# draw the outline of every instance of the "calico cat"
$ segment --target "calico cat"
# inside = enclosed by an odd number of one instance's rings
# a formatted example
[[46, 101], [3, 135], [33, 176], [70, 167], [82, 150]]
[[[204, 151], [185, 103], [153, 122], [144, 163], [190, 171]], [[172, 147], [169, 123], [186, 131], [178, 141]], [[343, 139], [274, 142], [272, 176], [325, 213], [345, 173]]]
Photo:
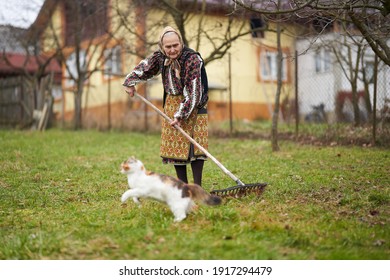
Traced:
[[139, 198], [151, 198], [167, 204], [174, 216], [174, 221], [179, 222], [186, 218], [187, 215], [195, 205], [194, 200], [202, 201], [204, 204], [213, 206], [221, 204], [221, 198], [217, 196], [211, 195], [198, 185], [194, 184], [187, 184], [178, 179], [170, 176], [159, 174], [146, 170], [142, 162], [133, 157], [132, 157], [121, 164], [121, 173], [127, 175], [128, 179], [129, 189], [122, 195], [121, 199], [122, 203], [131, 197], [136, 204], [140, 204]]

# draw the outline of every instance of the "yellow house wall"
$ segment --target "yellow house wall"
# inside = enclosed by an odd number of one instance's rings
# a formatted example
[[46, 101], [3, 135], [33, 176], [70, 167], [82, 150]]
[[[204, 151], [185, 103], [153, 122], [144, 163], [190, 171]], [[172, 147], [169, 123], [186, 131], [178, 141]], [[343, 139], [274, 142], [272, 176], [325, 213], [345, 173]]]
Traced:
[[[93, 111], [93, 107], [100, 107], [102, 111], [108, 111], [108, 102], [115, 104], [116, 103], [126, 103], [129, 98], [123, 91], [122, 84], [126, 74], [131, 71], [134, 66], [138, 63], [140, 59], [123, 53], [122, 56], [122, 68], [123, 76], [110, 77], [111, 79], [101, 71], [98, 71], [92, 74], [84, 90], [82, 101], [84, 112], [88, 114], [88, 111]], [[66, 91], [65, 105], [68, 111], [74, 110], [73, 94], [71, 90]], [[117, 38], [124, 37], [130, 41], [135, 41], [135, 36], [130, 34], [124, 29], [120, 29], [117, 34]], [[113, 17], [111, 23], [111, 29], [116, 30], [118, 25], [120, 22], [117, 17]], [[96, 61], [102, 50], [95, 52], [95, 57], [92, 58], [93, 62], [90, 65], [97, 65]], [[128, 16], [128, 20], [131, 21], [135, 18], [135, 13], [133, 10]], [[121, 5], [127, 6], [126, 1], [119, 1], [114, 3], [114, 5], [118, 4], [120, 9]], [[117, 43], [107, 44], [107, 47], [111, 47]], [[116, 114], [115, 109], [112, 114]], [[123, 6], [122, 9], [126, 9]], [[111, 13], [115, 13], [112, 10]]]
[[[229, 101], [229, 73], [231, 76], [232, 80], [231, 84], [232, 96], [232, 101], [237, 109], [235, 116], [238, 117], [245, 115], [245, 110], [267, 110], [258, 114], [254, 112], [248, 112], [247, 115], [251, 118], [255, 118], [261, 116], [270, 118], [275, 96], [276, 88], [276, 82], [262, 82], [259, 77], [260, 51], [266, 48], [276, 49], [276, 32], [266, 32], [264, 39], [253, 39], [250, 34], [235, 41], [229, 51], [231, 62], [231, 74], [229, 71], [229, 55], [225, 55], [222, 59], [216, 60], [209, 63], [206, 68], [210, 84], [217, 84], [227, 89], [225, 90], [210, 90], [210, 102], [216, 102], [220, 105]], [[294, 27], [284, 27], [285, 34], [282, 34], [282, 47], [287, 54], [291, 56], [294, 52], [294, 40], [291, 34], [295, 32]], [[292, 78], [294, 69], [293, 60], [288, 57], [287, 64], [288, 82], [284, 84], [282, 94], [292, 94], [293, 88]], [[210, 30], [215, 26], [215, 22], [226, 22], [227, 18], [220, 16], [208, 16], [201, 26], [206, 30]], [[191, 30], [197, 31], [199, 16], [194, 16], [190, 22], [185, 26], [189, 39], [197, 34], [191, 34]], [[212, 51], [212, 46], [204, 40], [200, 47], [200, 52], [204, 58]], [[161, 97], [161, 86], [154, 85], [149, 89], [150, 95], [156, 98]], [[161, 13], [156, 12], [149, 14], [149, 20], [154, 23], [156, 18], [161, 18]], [[190, 42], [190, 47], [194, 48], [194, 42]], [[246, 28], [249, 32], [249, 20]], [[269, 26], [275, 30], [275, 26]], [[221, 30], [215, 30], [216, 34]]]
[[[276, 32], [266, 32], [264, 39], [253, 39], [250, 34], [235, 41], [229, 51], [231, 59], [232, 97], [234, 118], [270, 118], [276, 90], [276, 82], [262, 82], [259, 77], [259, 54], [263, 48], [276, 48]], [[124, 92], [121, 85], [125, 77], [117, 77], [109, 82], [101, 72], [95, 72], [90, 79], [83, 95], [83, 106], [87, 112], [94, 107], [100, 107], [104, 112], [107, 107], [109, 86], [111, 90], [111, 103], [128, 103], [129, 98]], [[229, 96], [228, 88], [229, 84], [229, 56], [225, 55], [222, 59], [210, 62], [206, 67], [210, 84], [217, 84], [227, 88], [223, 90], [210, 90], [210, 101], [212, 109], [218, 108], [224, 112], [215, 115], [215, 119], [227, 117]], [[162, 96], [161, 78], [159, 77], [147, 83], [147, 95], [152, 100], [161, 100]], [[292, 56], [294, 52], [294, 40], [291, 34], [295, 32], [293, 27], [288, 27], [282, 37], [282, 48]], [[126, 75], [141, 59], [124, 54], [122, 58], [123, 75]], [[150, 11], [146, 20], [149, 26], [162, 19], [174, 27], [173, 21], [167, 19], [161, 11]], [[282, 94], [293, 94], [293, 60], [288, 59], [288, 82], [282, 90]], [[212, 29], [216, 21], [226, 23], [227, 19], [222, 16], [207, 16], [202, 26], [206, 29]], [[65, 111], [72, 111], [74, 107], [73, 94], [69, 91], [65, 91]], [[199, 17], [195, 15], [186, 27], [188, 37], [192, 37], [191, 30], [197, 30]], [[212, 46], [204, 41], [199, 50], [204, 58], [212, 51]], [[151, 39], [158, 40], [156, 33], [146, 35]], [[130, 36], [125, 31], [121, 31], [124, 37]], [[54, 16], [60, 19], [60, 15], [56, 12]], [[193, 42], [188, 46], [194, 48]], [[249, 30], [249, 20], [246, 26]], [[214, 31], [218, 33], [219, 29]], [[148, 54], [152, 53], [151, 49]]]
[[[43, 44], [42, 43], [42, 48], [44, 52], [49, 52], [53, 50], [56, 46], [56, 44], [54, 40], [54, 38], [58, 39], [61, 45], [62, 45], [62, 37], [63, 39], [62, 32], [63, 19], [62, 17], [63, 13], [62, 9], [62, 5], [58, 4], [60, 5], [57, 5], [55, 10], [51, 18], [51, 20], [49, 24], [44, 31], [42, 40]], [[53, 35], [53, 29], [55, 33], [55, 37]]]

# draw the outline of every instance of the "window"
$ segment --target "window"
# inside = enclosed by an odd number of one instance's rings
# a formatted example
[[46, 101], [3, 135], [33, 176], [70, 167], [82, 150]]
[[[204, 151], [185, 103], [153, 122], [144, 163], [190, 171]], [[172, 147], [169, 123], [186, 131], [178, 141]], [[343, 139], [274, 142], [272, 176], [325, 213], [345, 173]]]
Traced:
[[107, 0], [80, 0], [76, 1], [62, 1], [65, 9], [65, 44], [68, 46], [72, 46], [78, 44], [80, 40], [82, 41], [95, 38], [106, 34], [109, 26], [109, 5]]
[[321, 53], [318, 49], [315, 54], [315, 69], [316, 73], [320, 73], [321, 71], [322, 60], [321, 55]]
[[62, 92], [62, 88], [59, 86], [54, 85], [52, 88], [52, 96], [54, 99], [55, 100], [61, 100], [62, 98], [63, 93]]
[[316, 49], [315, 58], [315, 69], [316, 73], [323, 73], [327, 72], [331, 70], [331, 56], [330, 51], [322, 48], [317, 50]]
[[105, 60], [104, 71], [105, 77], [113, 76], [118, 75], [122, 75], [122, 71], [121, 52], [121, 48], [119, 45], [109, 49], [105, 50], [104, 54]]
[[368, 83], [373, 83], [374, 77], [374, 70], [375, 66], [374, 65], [374, 61], [365, 61], [364, 64], [363, 70], [365, 73], [365, 78]]
[[331, 54], [329, 50], [324, 50], [323, 55], [324, 53], [324, 71], [327, 72], [331, 70]]
[[[260, 71], [261, 79], [267, 81], [276, 81], [277, 79], [277, 53], [276, 51], [272, 51], [266, 50], [261, 53], [260, 62]], [[285, 81], [287, 80], [287, 64], [285, 59], [283, 59], [282, 62], [282, 80]]]
[[[66, 63], [67, 67], [66, 72], [66, 86], [70, 87], [75, 85], [75, 80], [77, 80], [79, 75], [78, 71], [77, 70], [77, 64], [76, 53], [74, 52], [67, 58]], [[86, 52], [85, 50], [81, 50], [79, 54], [79, 60], [80, 68], [82, 71], [86, 69]]]
[[265, 25], [262, 19], [258, 18], [254, 18], [250, 19], [250, 24], [252, 36], [254, 38], [264, 38], [264, 33]]

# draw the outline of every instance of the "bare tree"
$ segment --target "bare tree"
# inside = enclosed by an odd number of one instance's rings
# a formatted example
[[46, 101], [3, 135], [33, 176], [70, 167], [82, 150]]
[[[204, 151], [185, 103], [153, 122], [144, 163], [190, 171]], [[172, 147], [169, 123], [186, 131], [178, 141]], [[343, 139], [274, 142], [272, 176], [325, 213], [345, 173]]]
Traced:
[[[211, 46], [211, 51], [202, 54], [204, 61], [206, 65], [211, 62], [222, 58], [228, 54], [233, 42], [254, 32], [264, 31], [268, 28], [267, 23], [263, 21], [264, 25], [249, 28], [250, 19], [254, 15], [243, 11], [240, 13], [231, 13], [234, 11], [226, 0], [216, 0], [212, 1], [200, 0], [142, 0], [129, 1], [125, 7], [120, 0], [115, 0], [113, 10], [119, 20], [120, 24], [124, 29], [126, 35], [123, 42], [126, 52], [135, 56], [141, 59], [155, 50], [158, 42], [158, 36], [162, 29], [167, 25], [173, 25], [179, 30], [182, 36], [184, 44], [198, 51], [202, 45]], [[211, 22], [207, 22], [207, 16], [211, 14], [225, 15], [221, 20], [215, 19]], [[146, 96], [147, 93], [147, 84], [142, 84], [137, 90]], [[146, 18], [153, 21], [155, 24], [147, 26], [147, 31], [142, 26]], [[154, 13], [153, 18], [149, 14], [158, 9], [161, 13]], [[146, 115], [147, 107], [145, 107], [145, 129], [147, 125]], [[259, 14], [254, 16], [258, 18], [262, 18]], [[189, 26], [196, 27], [190, 29]]]
[[[293, 18], [295, 21], [300, 22], [304, 21], [313, 27], [310, 31], [314, 34], [321, 34], [334, 22], [340, 22], [345, 26], [354, 25], [355, 29], [359, 30], [361, 35], [377, 56], [386, 64], [390, 66], [390, 48], [389, 44], [390, 30], [390, 19], [388, 15], [390, 12], [390, 0], [359, 0], [361, 1], [350, 0], [338, 1], [332, 0], [233, 0], [233, 5], [236, 10], [243, 9], [266, 16], [272, 21], [281, 16]], [[352, 52], [349, 48], [347, 63], [348, 61], [348, 69], [343, 69], [352, 87], [355, 125], [360, 124], [360, 116], [357, 98], [357, 84], [359, 65], [361, 58], [362, 49], [358, 47], [358, 52], [352, 66]], [[277, 122], [276, 118], [279, 110], [279, 88], [280, 76], [279, 76], [274, 108], [272, 130], [272, 142], [273, 150], [277, 150]], [[319, 19], [325, 19], [325, 24], [316, 25]], [[341, 63], [344, 56], [337, 56]], [[279, 41], [279, 28], [276, 35]]]
[[[203, 57], [206, 65], [212, 61], [220, 59], [227, 54], [233, 42], [253, 32], [268, 29], [266, 25], [251, 30], [247, 28], [250, 14], [246, 13], [232, 13], [233, 9], [224, 1], [213, 1], [218, 3], [211, 3], [205, 0], [165, 0], [155, 1], [157, 0], [141, 1], [137, 0], [129, 4], [126, 10], [119, 8], [115, 10], [121, 21], [121, 25], [132, 38], [143, 43], [143, 50], [148, 50], [141, 55], [134, 46], [135, 45], [133, 40], [127, 43], [127, 52], [141, 57], [151, 52], [158, 42], [155, 39], [163, 27], [167, 25], [172, 19], [183, 38], [184, 44], [198, 50], [202, 44], [208, 44], [212, 46], [212, 51]], [[160, 19], [154, 19], [155, 25], [148, 27], [148, 36], [146, 37], [137, 30], [137, 26], [130, 18], [131, 11], [135, 11], [141, 4], [144, 14], [137, 14], [136, 17], [146, 17], [148, 12], [153, 8], [158, 8], [164, 12]], [[212, 27], [207, 30], [204, 24], [206, 12], [216, 11], [225, 13], [228, 20], [216, 21]], [[197, 15], [197, 30], [187, 30], [188, 23]], [[148, 38], [154, 38], [151, 42]], [[118, 4], [114, 6], [120, 7]]]
[[[275, 97], [275, 102], [272, 120], [272, 125], [271, 142], [273, 151], [279, 151], [280, 149], [278, 142], [278, 123], [279, 115], [280, 99], [282, 87], [282, 75], [283, 59], [283, 55], [281, 43], [281, 35], [282, 31], [281, 26], [281, 17], [282, 16], [278, 15], [277, 28], [276, 26], [277, 46], [277, 87]], [[279, 9], [281, 5], [281, 0], [278, 0], [277, 7]]]
[[[51, 42], [52, 46], [46, 47], [50, 50], [56, 50], [56, 56], [65, 67], [65, 90], [72, 91], [74, 98], [74, 116], [73, 123], [76, 130], [82, 128], [82, 97], [89, 79], [96, 72], [102, 71], [106, 60], [105, 51], [108, 45], [113, 39], [112, 34], [115, 34], [116, 30], [109, 30], [109, 12], [108, 1], [104, 0], [85, 0], [81, 1], [75, 0], [62, 1], [64, 9], [64, 26], [57, 27], [50, 19], [45, 27], [45, 42]], [[51, 13], [49, 9], [43, 12]], [[42, 27], [38, 27], [42, 31]]]
[[268, 15], [275, 15], [279, 14], [288, 15], [292, 15], [299, 19], [315, 20], [317, 18], [327, 18], [344, 22], [348, 24], [351, 23], [359, 30], [376, 55], [386, 64], [390, 66], [390, 48], [389, 44], [390, 30], [390, 0], [345, 0], [341, 1], [337, 0], [283, 0], [281, 4], [281, 9], [276, 9], [277, 5], [277, 0], [233, 0], [235, 6], [257, 13]]
[[[30, 107], [31, 108], [23, 107], [24, 111], [29, 115], [31, 121], [33, 121], [33, 110], [42, 110], [46, 99], [52, 99], [52, 96], [45, 91], [44, 84], [48, 81], [44, 81], [44, 77], [50, 74], [51, 69], [55, 64], [57, 72], [59, 69], [59, 65], [56, 59], [56, 53], [44, 55], [40, 54], [40, 48], [34, 33], [29, 30], [21, 29], [16, 27], [8, 26], [6, 28], [2, 28], [2, 33], [0, 45], [2, 46], [0, 57], [0, 61], [9, 67], [12, 72], [24, 78], [24, 81], [28, 83], [28, 86], [25, 91], [28, 95]], [[3, 33], [8, 29], [8, 37]], [[18, 62], [15, 64], [15, 57]]]
[[352, 101], [354, 120], [354, 125], [357, 126], [360, 124], [360, 112], [358, 102], [359, 97], [358, 94], [358, 87], [357, 85], [360, 71], [360, 67], [363, 49], [362, 38], [354, 40], [355, 44], [351, 44], [351, 41], [348, 36], [339, 36], [338, 40], [330, 42], [330, 48], [334, 54], [338, 63], [341, 68], [342, 72], [351, 85]]

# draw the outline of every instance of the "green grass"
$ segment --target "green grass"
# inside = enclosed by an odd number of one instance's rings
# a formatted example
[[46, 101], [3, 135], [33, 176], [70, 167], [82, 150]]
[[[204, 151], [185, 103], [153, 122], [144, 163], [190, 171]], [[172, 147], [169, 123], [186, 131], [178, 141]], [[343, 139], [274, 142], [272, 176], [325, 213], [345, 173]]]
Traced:
[[[127, 188], [127, 180], [119, 171], [119, 164], [129, 156], [134, 155], [143, 161], [148, 169], [174, 176], [173, 166], [162, 165], [159, 156], [159, 134], [151, 134], [84, 131], [78, 132], [50, 130], [43, 133], [35, 132], [0, 131], [0, 259], [251, 259], [386, 259], [390, 259], [390, 172], [390, 150], [355, 147], [322, 147], [298, 145], [291, 142], [280, 142], [281, 152], [272, 153], [268, 141], [219, 138], [210, 138], [210, 152], [245, 183], [268, 182], [268, 186], [262, 196], [251, 195], [238, 199], [225, 199], [222, 205], [214, 208], [202, 206], [181, 223], [173, 223], [173, 216], [165, 205], [152, 201], [145, 201], [140, 209], [131, 202], [121, 206], [120, 196]], [[212, 162], [205, 163], [204, 186], [207, 190], [229, 187], [236, 184]]]

